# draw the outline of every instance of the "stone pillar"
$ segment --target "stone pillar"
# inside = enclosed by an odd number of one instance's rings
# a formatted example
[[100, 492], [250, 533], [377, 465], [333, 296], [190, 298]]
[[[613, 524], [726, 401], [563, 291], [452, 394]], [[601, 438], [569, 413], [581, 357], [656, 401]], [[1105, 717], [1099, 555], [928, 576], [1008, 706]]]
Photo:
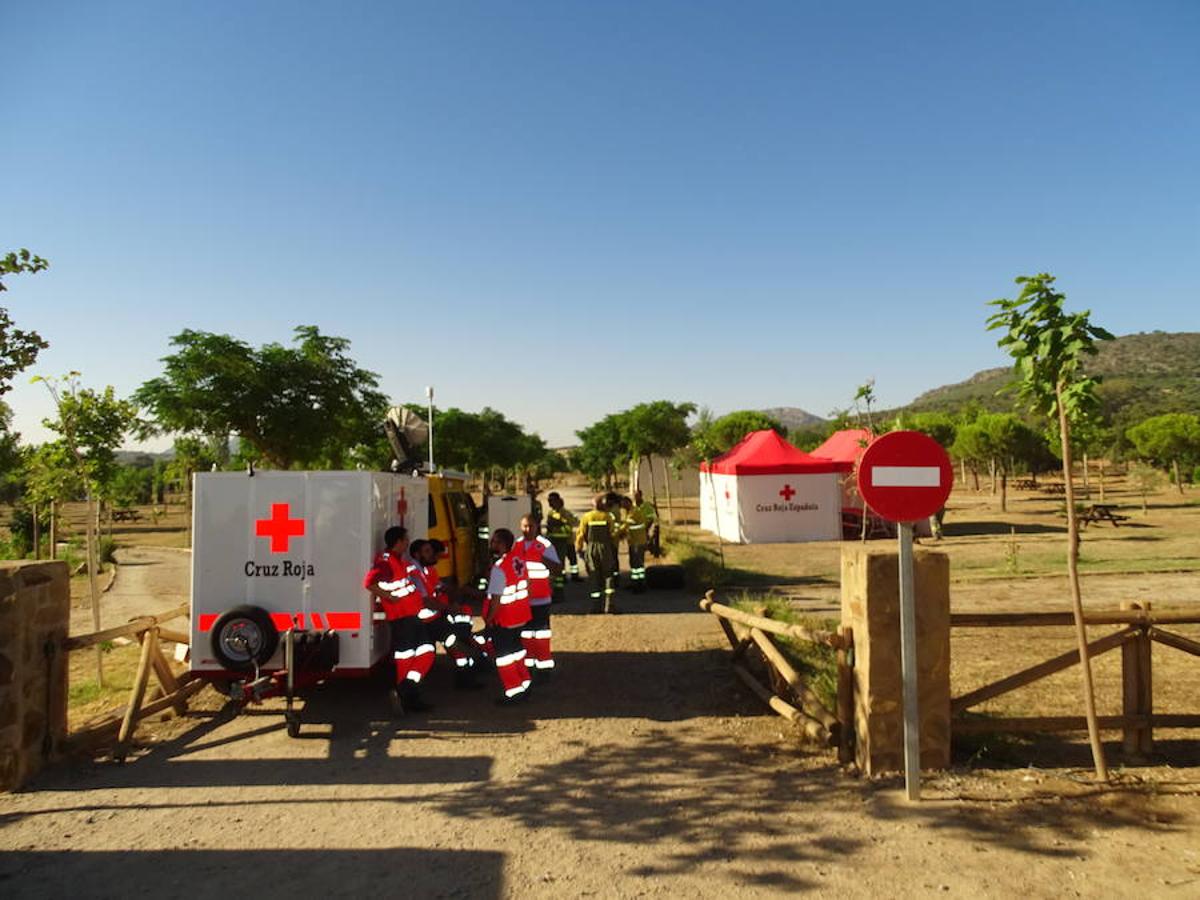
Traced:
[[[853, 628], [856, 760], [865, 775], [903, 770], [903, 734], [899, 600], [899, 565], [896, 547], [847, 543], [843, 546], [841, 566], [841, 624]], [[914, 551], [921, 760], [923, 769], [945, 768], [950, 762], [950, 725], [949, 560], [945, 553]]]
[[11, 562], [0, 562], [0, 791], [16, 789], [37, 772], [66, 736], [67, 658], [61, 647], [69, 629], [69, 573], [65, 561]]

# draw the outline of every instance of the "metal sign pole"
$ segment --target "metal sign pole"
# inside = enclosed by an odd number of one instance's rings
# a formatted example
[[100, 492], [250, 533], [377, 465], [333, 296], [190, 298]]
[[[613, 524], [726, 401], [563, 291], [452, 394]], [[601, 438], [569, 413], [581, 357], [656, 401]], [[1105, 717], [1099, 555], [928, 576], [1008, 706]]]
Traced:
[[901, 521], [898, 525], [901, 652], [903, 695], [905, 782], [907, 800], [914, 801], [920, 800], [920, 750], [918, 692], [913, 551], [913, 523]]

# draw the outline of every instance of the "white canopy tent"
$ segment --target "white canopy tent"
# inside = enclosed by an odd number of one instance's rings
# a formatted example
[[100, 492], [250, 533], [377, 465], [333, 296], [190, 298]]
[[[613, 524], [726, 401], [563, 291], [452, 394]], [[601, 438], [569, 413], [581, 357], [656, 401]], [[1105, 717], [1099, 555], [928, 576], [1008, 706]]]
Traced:
[[727, 453], [700, 467], [700, 493], [701, 527], [718, 534], [725, 540], [735, 543], [799, 542], [841, 539], [841, 473], [846, 472], [846, 465], [837, 461], [810, 456], [792, 445], [771, 429], [752, 433]]

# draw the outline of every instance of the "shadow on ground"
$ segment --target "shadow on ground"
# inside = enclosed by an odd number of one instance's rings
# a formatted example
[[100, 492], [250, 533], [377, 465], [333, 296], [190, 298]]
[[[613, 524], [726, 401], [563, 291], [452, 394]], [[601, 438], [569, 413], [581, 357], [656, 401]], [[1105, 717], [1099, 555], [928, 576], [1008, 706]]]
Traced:
[[459, 850], [443, 851], [408, 848], [379, 850], [275, 848], [254, 850], [80, 851], [18, 851], [0, 855], [0, 890], [6, 898], [88, 896], [185, 896], [194, 900], [224, 900], [231, 896], [264, 897], [341, 896], [466, 896], [495, 899], [503, 895], [503, 853]]

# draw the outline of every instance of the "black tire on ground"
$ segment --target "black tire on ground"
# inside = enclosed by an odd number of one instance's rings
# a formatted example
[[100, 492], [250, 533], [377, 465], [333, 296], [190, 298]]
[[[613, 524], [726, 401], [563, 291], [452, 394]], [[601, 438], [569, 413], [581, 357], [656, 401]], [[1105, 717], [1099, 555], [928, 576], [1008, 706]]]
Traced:
[[278, 646], [279, 635], [268, 613], [260, 607], [248, 605], [240, 605], [227, 611], [218, 618], [212, 630], [211, 645], [215, 657], [225, 668], [235, 671], [252, 671], [256, 664], [261, 665], [269, 660]]
[[646, 579], [647, 587], [654, 590], [673, 589], [683, 589], [685, 585], [685, 574], [682, 566], [676, 565], [651, 565], [646, 568]]

